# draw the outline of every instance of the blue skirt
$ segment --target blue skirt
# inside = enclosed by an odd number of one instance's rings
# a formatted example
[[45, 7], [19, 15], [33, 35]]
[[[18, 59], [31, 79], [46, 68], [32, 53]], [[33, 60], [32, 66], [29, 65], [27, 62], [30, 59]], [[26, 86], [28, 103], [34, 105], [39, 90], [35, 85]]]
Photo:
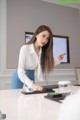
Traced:
[[[16, 89], [23, 88], [23, 81], [22, 83], [18, 76], [18, 69], [16, 69], [12, 75], [11, 80], [11, 84], [10, 85], [11, 89]], [[34, 83], [34, 70], [25, 70], [25, 74], [26, 72], [27, 78], [28, 76], [31, 81], [32, 79]]]

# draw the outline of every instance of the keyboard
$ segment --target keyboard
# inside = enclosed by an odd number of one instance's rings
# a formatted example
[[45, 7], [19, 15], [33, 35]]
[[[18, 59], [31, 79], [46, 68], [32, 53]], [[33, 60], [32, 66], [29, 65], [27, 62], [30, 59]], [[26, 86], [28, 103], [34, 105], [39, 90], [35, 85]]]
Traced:
[[52, 89], [57, 88], [58, 88], [58, 85], [47, 85], [42, 87], [44, 88], [41, 90], [36, 90], [31, 92], [21, 91], [22, 93], [27, 95], [28, 94], [33, 94], [46, 93], [50, 92], [54, 92], [56, 91]]
[[58, 88], [58, 84], [54, 84], [56, 85], [49, 85], [43, 86], [44, 88], [53, 89]]
[[44, 88], [41, 90], [36, 90], [31, 92], [21, 91], [23, 94], [34, 94], [45, 93], [52, 92], [56, 92], [50, 88]]

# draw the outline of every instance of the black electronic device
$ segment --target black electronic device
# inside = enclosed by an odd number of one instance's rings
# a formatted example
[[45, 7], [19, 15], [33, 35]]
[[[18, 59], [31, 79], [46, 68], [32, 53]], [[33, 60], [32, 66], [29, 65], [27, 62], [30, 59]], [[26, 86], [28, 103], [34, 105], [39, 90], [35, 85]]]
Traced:
[[43, 86], [44, 88], [53, 89], [58, 88], [58, 84], [50, 85], [48, 85], [48, 83], [47, 78], [46, 80], [45, 78], [46, 82], [47, 85]]
[[66, 96], [68, 94], [64, 93], [58, 93], [54, 92], [50, 92], [45, 96], [44, 97], [46, 98], [57, 102], [61, 103], [63, 102], [59, 100], [63, 100]]
[[22, 93], [26, 95], [29, 94], [35, 94], [46, 93], [51, 92], [55, 92], [55, 91], [51, 89], [53, 88], [45, 88], [45, 86], [42, 90], [38, 90], [27, 92], [24, 90], [21, 91]]

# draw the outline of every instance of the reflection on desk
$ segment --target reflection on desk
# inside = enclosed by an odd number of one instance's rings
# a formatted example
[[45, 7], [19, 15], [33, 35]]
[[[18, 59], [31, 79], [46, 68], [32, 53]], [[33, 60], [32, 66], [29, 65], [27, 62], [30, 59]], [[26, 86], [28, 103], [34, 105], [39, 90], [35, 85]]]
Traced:
[[66, 98], [60, 109], [58, 116], [58, 120], [80, 120], [80, 90], [74, 94], [71, 95]]
[[28, 95], [24, 95], [21, 93], [21, 89], [15, 89], [17, 90], [11, 89], [13, 90], [1, 90], [0, 93], [0, 108], [3, 113], [6, 113], [6, 119], [9, 120], [46, 120], [44, 119], [49, 120], [49, 119], [52, 120], [54, 119], [57, 120], [57, 116], [59, 109], [59, 108], [61, 104], [54, 101], [51, 101], [44, 98], [44, 95], [48, 94], [47, 93], [45, 94], [38, 94]]
[[26, 95], [28, 96], [21, 95], [18, 100], [18, 110], [17, 108], [18, 112], [17, 110], [18, 115], [18, 119], [21, 120], [26, 120], [24, 119], [33, 120], [31, 119], [36, 120], [47, 120], [51, 119], [50, 120], [54, 119], [57, 120], [57, 116], [58, 110], [56, 109], [60, 107], [60, 104], [56, 102], [48, 100], [45, 99], [43, 94], [37, 94], [35, 95]]
[[[44, 98], [45, 95], [47, 95], [47, 93], [43, 94], [35, 94], [25, 95], [21, 93], [21, 89], [13, 89], [11, 90], [0, 90], [0, 108], [2, 112], [6, 114], [6, 120], [50, 120], [48, 119], [53, 120], [57, 120], [58, 115], [60, 107], [63, 104], [57, 103], [59, 102], [54, 101]], [[77, 88], [78, 90], [78, 87], [75, 87], [75, 89]]]

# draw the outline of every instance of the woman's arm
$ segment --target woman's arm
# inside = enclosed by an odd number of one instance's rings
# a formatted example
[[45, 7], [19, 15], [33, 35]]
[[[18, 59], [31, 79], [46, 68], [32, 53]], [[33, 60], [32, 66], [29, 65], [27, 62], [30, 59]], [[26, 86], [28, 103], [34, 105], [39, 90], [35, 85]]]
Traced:
[[19, 58], [18, 67], [18, 75], [21, 81], [27, 85], [28, 87], [32, 88], [33, 86], [33, 81], [30, 80], [27, 76], [25, 71], [26, 67], [26, 61], [27, 51], [28, 53], [26, 46], [22, 46], [20, 50]]

